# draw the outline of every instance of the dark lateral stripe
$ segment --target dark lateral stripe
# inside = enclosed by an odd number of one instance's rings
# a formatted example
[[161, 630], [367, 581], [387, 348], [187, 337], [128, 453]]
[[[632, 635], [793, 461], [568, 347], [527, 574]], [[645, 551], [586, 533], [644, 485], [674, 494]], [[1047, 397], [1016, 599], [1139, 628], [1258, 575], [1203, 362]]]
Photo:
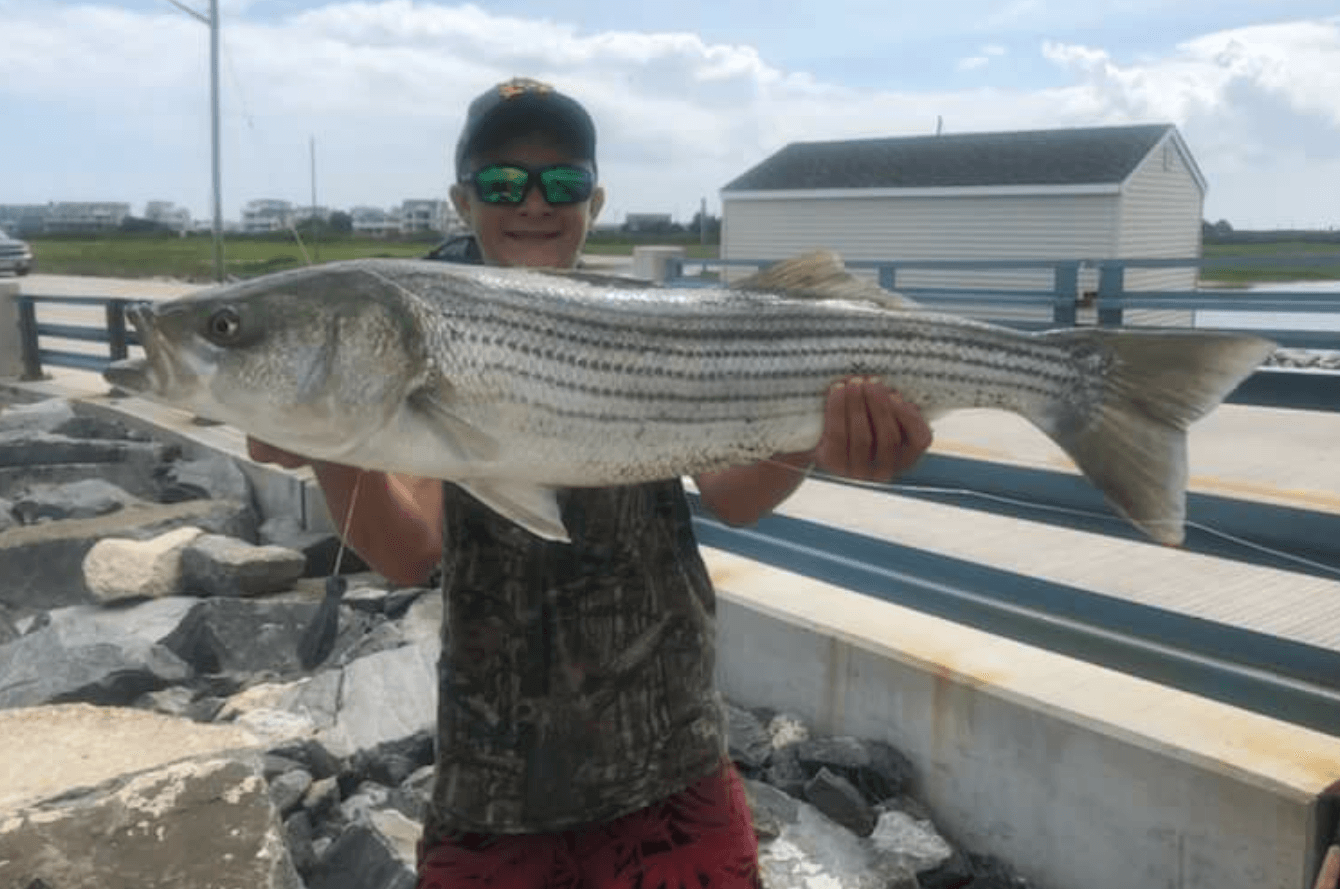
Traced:
[[[662, 364], [635, 367], [624, 359], [529, 345], [500, 333], [496, 339], [481, 338], [480, 345], [497, 347], [516, 355], [537, 360], [509, 362], [508, 370], [518, 372], [537, 364], [550, 364], [572, 369], [574, 379], [598, 373], [633, 377], [702, 382], [729, 379], [782, 379], [801, 376], [832, 376], [850, 372], [851, 365], [865, 365], [871, 373], [908, 373], [930, 379], [946, 378], [944, 374], [916, 373], [917, 364], [938, 363], [963, 368], [960, 378], [988, 382], [1017, 377], [1048, 380], [1060, 384], [1074, 379], [1074, 372], [1064, 364], [1034, 350], [992, 350], [979, 345], [966, 352], [953, 351], [953, 344], [938, 340], [920, 340], [891, 351], [885, 343], [872, 343], [841, 349], [812, 347], [772, 350], [761, 355], [725, 353], [702, 357], [700, 365], [689, 370], [677, 370]], [[755, 371], [746, 366], [759, 357], [793, 359], [796, 366], [776, 371]], [[979, 371], [976, 376], [968, 376], [969, 369]], [[626, 349], [604, 351], [633, 351]]]

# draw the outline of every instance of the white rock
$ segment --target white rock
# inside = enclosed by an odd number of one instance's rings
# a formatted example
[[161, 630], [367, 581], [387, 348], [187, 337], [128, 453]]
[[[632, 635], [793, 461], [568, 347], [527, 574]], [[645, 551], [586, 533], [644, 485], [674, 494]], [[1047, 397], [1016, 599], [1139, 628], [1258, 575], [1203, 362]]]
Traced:
[[160, 598], [181, 593], [181, 554], [186, 547], [203, 533], [198, 527], [183, 527], [168, 532], [146, 541], [112, 538], [100, 540], [90, 549], [83, 562], [85, 584], [97, 599], [105, 603], [140, 597]]
[[772, 742], [772, 746], [776, 749], [792, 744], [801, 742], [810, 739], [809, 731], [806, 725], [796, 717], [784, 713], [780, 713], [773, 716], [766, 727]]

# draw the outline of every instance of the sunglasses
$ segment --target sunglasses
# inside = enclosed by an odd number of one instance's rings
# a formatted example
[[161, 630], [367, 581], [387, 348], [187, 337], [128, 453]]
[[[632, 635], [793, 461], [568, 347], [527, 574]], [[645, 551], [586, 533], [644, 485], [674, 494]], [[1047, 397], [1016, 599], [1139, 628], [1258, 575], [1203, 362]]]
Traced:
[[589, 200], [595, 187], [595, 176], [590, 170], [572, 165], [560, 164], [533, 169], [513, 164], [492, 164], [477, 171], [468, 177], [481, 201], [492, 204], [521, 204], [526, 198], [532, 186], [538, 182], [542, 194], [549, 205], [571, 204]]

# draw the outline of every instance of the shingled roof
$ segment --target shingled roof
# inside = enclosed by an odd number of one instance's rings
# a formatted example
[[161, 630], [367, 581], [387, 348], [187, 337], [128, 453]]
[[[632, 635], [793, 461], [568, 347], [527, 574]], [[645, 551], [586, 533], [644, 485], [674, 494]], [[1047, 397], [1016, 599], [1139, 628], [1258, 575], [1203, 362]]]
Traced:
[[722, 192], [881, 188], [937, 188], [1011, 186], [1062, 186], [1116, 184], [1124, 180], [1174, 126], [1168, 124], [939, 135], [913, 137], [792, 143], [727, 184]]

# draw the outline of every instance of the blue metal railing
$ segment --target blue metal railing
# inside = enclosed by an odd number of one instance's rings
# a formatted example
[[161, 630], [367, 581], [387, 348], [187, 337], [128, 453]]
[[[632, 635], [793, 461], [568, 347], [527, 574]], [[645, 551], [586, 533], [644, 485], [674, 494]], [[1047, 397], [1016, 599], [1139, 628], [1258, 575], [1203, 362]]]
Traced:
[[[21, 294], [17, 298], [24, 381], [44, 379], [43, 365], [63, 366], [99, 372], [112, 362], [128, 357], [128, 346], [140, 344], [138, 335], [126, 325], [125, 306], [136, 301], [128, 298], [86, 296], [80, 297]], [[98, 306], [104, 309], [104, 327], [43, 322], [36, 317], [38, 304], [58, 306]], [[81, 352], [43, 348], [42, 337], [107, 344], [107, 357]]]

